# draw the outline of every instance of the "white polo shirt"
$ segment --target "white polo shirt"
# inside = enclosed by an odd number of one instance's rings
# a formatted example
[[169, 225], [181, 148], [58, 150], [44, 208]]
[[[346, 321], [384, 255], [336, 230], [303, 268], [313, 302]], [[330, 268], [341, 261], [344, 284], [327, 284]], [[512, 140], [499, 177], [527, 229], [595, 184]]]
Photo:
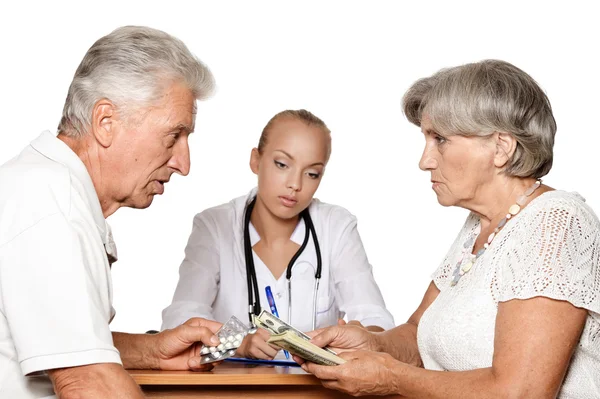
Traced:
[[121, 363], [119, 353], [113, 344], [109, 323], [113, 316], [111, 278], [107, 252], [116, 258], [116, 251], [92, 181], [83, 163], [73, 151], [53, 134], [46, 131], [24, 149], [21, 154], [0, 167], [0, 398], [41, 398], [54, 395], [51, 383], [43, 371], [50, 369], [98, 363]]

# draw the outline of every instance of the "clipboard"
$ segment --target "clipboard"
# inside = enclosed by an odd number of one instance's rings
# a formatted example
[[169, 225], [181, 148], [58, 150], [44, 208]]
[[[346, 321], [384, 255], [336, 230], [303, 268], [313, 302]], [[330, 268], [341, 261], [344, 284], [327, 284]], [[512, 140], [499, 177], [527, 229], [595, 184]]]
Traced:
[[239, 358], [232, 357], [222, 360], [228, 362], [233, 362], [251, 364], [256, 364], [274, 366], [297, 367], [301, 366], [293, 360], [287, 360], [279, 359], [273, 360], [259, 359]]

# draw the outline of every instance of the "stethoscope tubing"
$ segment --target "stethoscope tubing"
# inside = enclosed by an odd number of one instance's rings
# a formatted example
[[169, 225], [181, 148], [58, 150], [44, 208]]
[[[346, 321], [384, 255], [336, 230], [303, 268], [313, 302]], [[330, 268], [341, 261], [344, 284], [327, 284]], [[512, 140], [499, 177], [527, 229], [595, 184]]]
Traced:
[[[312, 330], [316, 329], [317, 301], [317, 296], [322, 270], [322, 261], [319, 243], [313, 223], [307, 208], [299, 214], [305, 222], [306, 228], [306, 233], [302, 245], [294, 255], [288, 264], [286, 271], [286, 275], [288, 295], [288, 322], [291, 323], [292, 317], [292, 295], [291, 286], [292, 268], [294, 264], [306, 247], [308, 243], [309, 236], [312, 235], [317, 258], [317, 266], [315, 274], [315, 284], [313, 292], [313, 311]], [[256, 197], [255, 197], [246, 207], [244, 218], [244, 249], [248, 289], [248, 309], [250, 324], [253, 328], [255, 325], [253, 315], [259, 316], [261, 309], [258, 284], [251, 246], [249, 230], [250, 218], [256, 202]]]

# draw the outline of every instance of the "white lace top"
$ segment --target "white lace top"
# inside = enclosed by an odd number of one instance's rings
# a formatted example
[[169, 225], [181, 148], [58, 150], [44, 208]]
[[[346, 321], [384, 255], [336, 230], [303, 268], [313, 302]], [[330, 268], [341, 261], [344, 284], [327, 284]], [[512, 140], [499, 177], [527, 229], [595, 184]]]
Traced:
[[450, 286], [454, 270], [464, 251], [471, 253], [474, 239], [480, 232], [479, 218], [475, 214], [470, 215], [442, 263], [431, 278], [441, 292], [422, 316], [418, 329], [418, 347], [426, 369], [460, 371], [491, 367], [494, 350], [494, 333], [498, 302], [542, 296], [570, 302], [575, 306], [589, 310], [587, 320], [558, 397], [563, 398], [600, 398], [600, 221], [580, 195], [557, 190], [544, 193], [530, 202], [517, 216], [509, 220], [485, 252], [454, 287]]

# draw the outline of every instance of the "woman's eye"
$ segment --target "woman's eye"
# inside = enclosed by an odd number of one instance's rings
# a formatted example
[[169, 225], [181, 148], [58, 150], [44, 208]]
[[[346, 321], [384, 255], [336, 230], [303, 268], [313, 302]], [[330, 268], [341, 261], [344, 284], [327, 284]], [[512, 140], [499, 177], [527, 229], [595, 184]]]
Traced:
[[317, 179], [321, 176], [320, 175], [319, 173], [314, 173], [310, 172], [306, 174], [312, 179]]
[[277, 167], [281, 169], [283, 169], [287, 167], [287, 165], [281, 162], [275, 160], [274, 162]]
[[446, 139], [440, 135], [434, 134], [433, 137], [435, 141], [439, 144], [442, 144], [446, 142]]

